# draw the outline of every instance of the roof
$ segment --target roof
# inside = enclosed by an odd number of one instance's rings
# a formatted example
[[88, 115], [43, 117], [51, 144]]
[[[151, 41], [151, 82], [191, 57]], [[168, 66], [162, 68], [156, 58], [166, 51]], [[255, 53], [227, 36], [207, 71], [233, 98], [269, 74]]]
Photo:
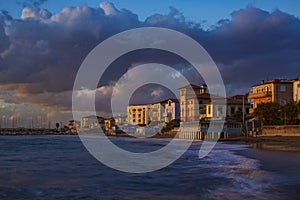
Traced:
[[298, 77], [288, 80], [291, 82], [297, 81], [300, 80], [300, 75], [296, 76]]
[[[242, 105], [243, 103], [243, 101], [231, 99], [232, 98], [226, 98], [226, 100], [223, 98], [224, 99], [218, 98], [220, 99], [213, 99], [211, 103], [216, 103], [216, 104], [220, 103], [224, 103], [225, 100], [226, 102], [226, 105]], [[247, 102], [244, 102], [244, 105], [251, 105]]]
[[244, 99], [246, 102], [247, 99], [249, 94], [248, 93], [243, 95], [240, 94], [229, 97], [231, 99], [241, 101]]
[[199, 94], [195, 95], [197, 96], [197, 99], [213, 99], [211, 98], [216, 99], [222, 99], [226, 98], [218, 95], [217, 95], [206, 93], [201, 93], [203, 94]]
[[130, 104], [127, 106], [148, 106], [150, 104], [145, 104], [139, 103], [141, 104], [137, 103], [135, 104]]
[[173, 98], [170, 98], [160, 101], [152, 103], [150, 104], [163, 103], [167, 103], [170, 99], [172, 102], [179, 103], [178, 99]]
[[180, 89], [190, 87], [194, 89], [200, 89], [201, 87], [197, 85], [191, 84], [187, 85], [184, 86], [179, 88]]
[[293, 83], [289, 81], [285, 81], [281, 79], [271, 79], [273, 80], [269, 80], [265, 82], [258, 84], [252, 85], [252, 87], [254, 87], [268, 84], [273, 83], [289, 84], [291, 84]]

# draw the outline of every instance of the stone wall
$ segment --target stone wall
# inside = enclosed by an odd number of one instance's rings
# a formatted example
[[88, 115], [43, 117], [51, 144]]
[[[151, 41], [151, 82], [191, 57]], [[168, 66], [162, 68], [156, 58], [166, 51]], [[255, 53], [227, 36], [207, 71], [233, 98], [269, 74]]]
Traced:
[[265, 136], [300, 136], [300, 125], [288, 125], [284, 126], [263, 126], [262, 135]]

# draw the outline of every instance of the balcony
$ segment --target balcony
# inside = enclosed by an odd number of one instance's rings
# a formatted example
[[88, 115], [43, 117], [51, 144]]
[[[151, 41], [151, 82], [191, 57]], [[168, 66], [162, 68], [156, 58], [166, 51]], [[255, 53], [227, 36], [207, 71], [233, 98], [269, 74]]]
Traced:
[[270, 97], [272, 96], [272, 92], [268, 91], [264, 92], [251, 92], [248, 97], [248, 98], [253, 99], [259, 98]]

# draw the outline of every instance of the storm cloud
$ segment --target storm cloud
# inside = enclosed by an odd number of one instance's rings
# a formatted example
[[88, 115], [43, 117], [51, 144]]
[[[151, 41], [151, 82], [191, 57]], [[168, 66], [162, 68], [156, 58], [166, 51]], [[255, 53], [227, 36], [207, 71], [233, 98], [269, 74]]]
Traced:
[[[168, 15], [157, 14], [150, 16], [144, 21], [140, 21], [137, 15], [126, 9], [118, 9], [111, 3], [105, 2], [100, 4], [98, 8], [94, 8], [84, 5], [73, 7], [65, 7], [59, 12], [53, 13], [36, 5], [24, 7], [20, 19], [13, 19], [3, 12], [0, 17], [0, 81], [2, 93], [1, 97], [8, 102], [16, 102], [23, 101], [49, 108], [54, 107], [60, 109], [67, 110], [71, 108], [71, 93], [76, 74], [83, 60], [92, 49], [102, 41], [115, 34], [132, 28], [152, 26], [170, 28], [185, 33], [200, 43], [208, 52], [216, 63], [221, 73], [229, 95], [239, 93], [245, 93], [249, 91], [251, 85], [268, 78], [281, 77], [293, 78], [300, 74], [300, 19], [277, 9], [272, 12], [268, 12], [252, 6], [232, 12], [230, 19], [222, 19], [215, 25], [209, 29], [205, 29], [199, 24], [189, 21], [175, 8], [171, 8]], [[114, 68], [120, 73], [124, 73], [136, 63], [150, 61], [145, 57], [139, 55], [129, 57], [126, 62], [116, 62]], [[190, 69], [187, 64], [167, 56], [160, 56], [159, 60], [163, 63], [175, 66], [181, 65], [181, 70]], [[100, 109], [105, 109], [105, 100], [109, 99], [110, 93], [99, 92]], [[104, 90], [111, 90], [111, 83], [123, 74], [117, 74], [104, 84], [98, 86]], [[186, 70], [185, 76], [193, 76], [192, 71]], [[155, 89], [149, 90], [150, 96], [159, 90]], [[160, 96], [164, 93], [160, 91]]]

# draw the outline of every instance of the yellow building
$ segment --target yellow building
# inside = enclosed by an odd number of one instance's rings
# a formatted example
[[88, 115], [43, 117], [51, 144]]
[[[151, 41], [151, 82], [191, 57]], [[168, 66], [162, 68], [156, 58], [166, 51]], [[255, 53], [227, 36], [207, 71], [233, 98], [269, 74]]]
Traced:
[[295, 79], [291, 80], [293, 83], [293, 97], [294, 101], [299, 102], [300, 100], [300, 75]]
[[253, 113], [258, 104], [264, 102], [269, 102], [278, 103], [282, 105], [284, 105], [288, 102], [293, 100], [293, 83], [290, 81], [283, 80], [279, 79], [274, 79], [266, 82], [262, 81], [261, 84], [257, 84], [252, 86], [252, 90], [250, 93], [248, 98], [253, 100], [252, 101], [251, 106], [250, 113]]
[[149, 105], [131, 105], [127, 107], [128, 118], [128, 122], [129, 124], [142, 125], [147, 125], [149, 122]]

